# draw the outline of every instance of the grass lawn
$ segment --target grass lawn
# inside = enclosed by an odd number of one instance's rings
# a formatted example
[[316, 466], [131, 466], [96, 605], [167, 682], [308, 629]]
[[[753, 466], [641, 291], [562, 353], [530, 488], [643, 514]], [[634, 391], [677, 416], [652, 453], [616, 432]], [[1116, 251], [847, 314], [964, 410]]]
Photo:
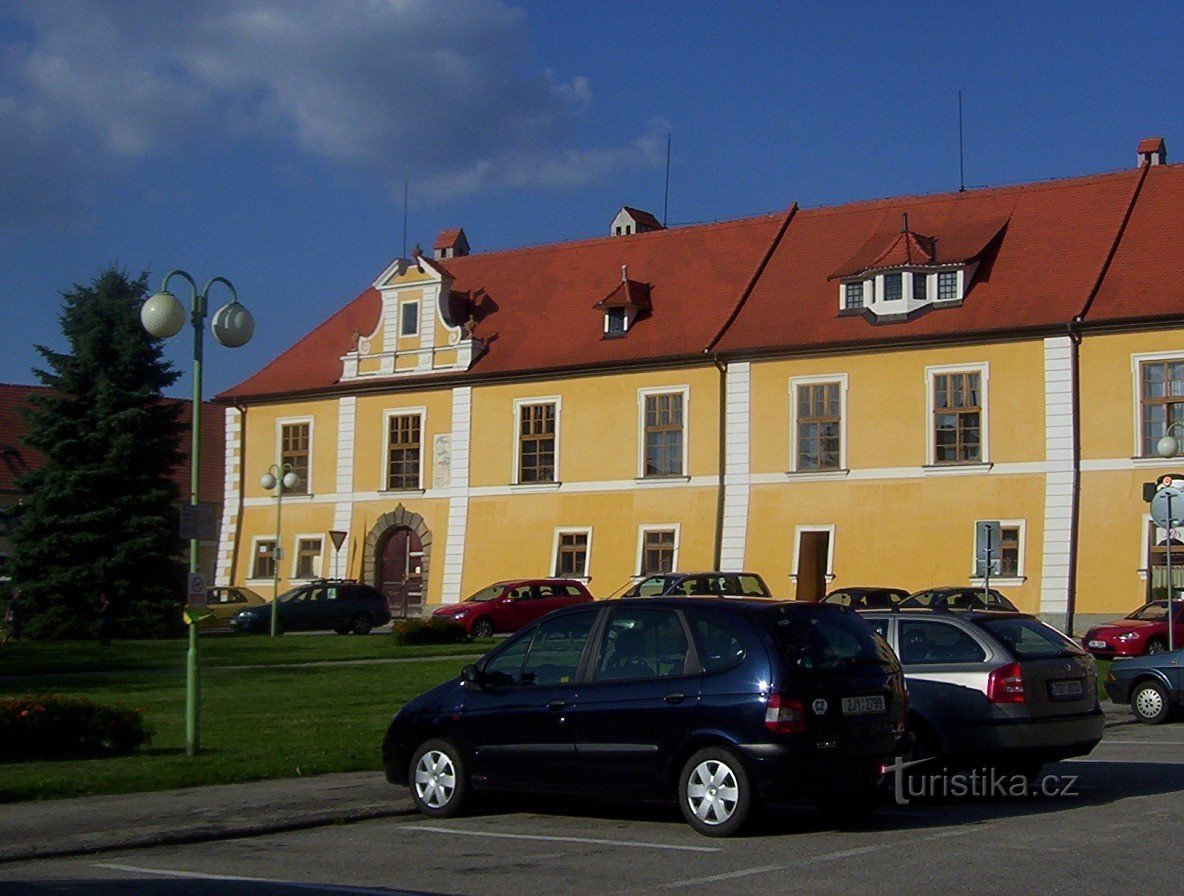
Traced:
[[[0, 650], [0, 695], [55, 694], [86, 697], [104, 703], [141, 709], [156, 733], [151, 743], [131, 756], [96, 760], [14, 763], [0, 766], [0, 802], [92, 794], [127, 792], [381, 768], [379, 745], [393, 712], [411, 697], [457, 674], [469, 658], [491, 648], [493, 641], [444, 646], [396, 647], [389, 636], [350, 637], [290, 634], [279, 638], [202, 636], [201, 641], [200, 756], [185, 756], [185, 641], [118, 642], [105, 649], [92, 643], [10, 644]], [[404, 663], [315, 665], [329, 661], [432, 657], [446, 658]]]

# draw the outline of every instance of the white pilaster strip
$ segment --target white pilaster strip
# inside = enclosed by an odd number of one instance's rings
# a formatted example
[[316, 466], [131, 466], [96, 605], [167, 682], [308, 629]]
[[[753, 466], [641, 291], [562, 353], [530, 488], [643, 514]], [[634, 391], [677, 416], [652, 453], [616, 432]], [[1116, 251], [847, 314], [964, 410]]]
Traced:
[[1070, 576], [1070, 546], [1072, 534], [1072, 496], [1074, 485], [1073, 459], [1072, 346], [1068, 336], [1044, 339], [1045, 374], [1046, 490], [1044, 508], [1044, 532], [1040, 613], [1045, 614], [1066, 614], [1068, 609], [1068, 592]]
[[744, 570], [750, 489], [750, 441], [751, 363], [739, 362], [727, 365], [725, 399], [725, 452], [724, 503], [720, 561], [723, 570]]
[[242, 413], [235, 408], [225, 408], [224, 490], [219, 545], [216, 560], [214, 585], [224, 586], [231, 584], [235, 537], [238, 524], [238, 511], [240, 496], [239, 488], [242, 459]]
[[453, 389], [450, 484], [451, 492], [444, 562], [444, 569], [441, 599], [443, 603], [455, 603], [460, 600], [465, 548], [469, 494], [469, 465], [472, 409], [472, 387], [458, 387]]
[[[339, 399], [338, 406], [336, 492], [344, 498], [335, 503], [333, 529], [351, 533], [353, 505], [357, 398], [352, 395]], [[348, 561], [352, 535], [347, 534], [339, 550], [334, 549], [331, 541], [328, 542], [329, 552], [329, 569], [323, 573], [335, 576], [349, 576]], [[365, 532], [360, 536], [365, 539]]]

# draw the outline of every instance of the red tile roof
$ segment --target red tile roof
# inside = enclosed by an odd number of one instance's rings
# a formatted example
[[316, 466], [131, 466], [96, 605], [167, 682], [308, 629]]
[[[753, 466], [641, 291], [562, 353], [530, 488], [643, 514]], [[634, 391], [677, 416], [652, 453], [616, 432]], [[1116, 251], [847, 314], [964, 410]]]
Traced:
[[457, 243], [462, 232], [462, 228], [455, 228], [442, 230], [436, 239], [433, 249], [453, 248]]
[[1162, 137], [1149, 137], [1140, 141], [1137, 150], [1138, 154], [1162, 152], [1165, 142]]
[[636, 223], [655, 230], [663, 229], [664, 225], [651, 213], [647, 211], [627, 206], [623, 206], [624, 210], [629, 213]]

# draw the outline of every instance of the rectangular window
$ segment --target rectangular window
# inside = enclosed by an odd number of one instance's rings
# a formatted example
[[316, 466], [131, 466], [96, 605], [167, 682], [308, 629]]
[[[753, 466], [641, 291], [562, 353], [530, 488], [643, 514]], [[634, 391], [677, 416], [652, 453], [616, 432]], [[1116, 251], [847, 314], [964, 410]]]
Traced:
[[643, 534], [641, 564], [639, 574], [643, 576], [673, 571], [676, 545], [676, 532], [672, 528], [662, 530], [646, 530]]
[[[1022, 531], [1019, 522], [1003, 521], [991, 537], [990, 553], [991, 561], [991, 576], [1002, 578], [1019, 578], [1022, 574], [1021, 549]], [[986, 542], [987, 532], [984, 522], [978, 522], [975, 528], [975, 577], [984, 578], [986, 571], [987, 547]]]
[[957, 271], [943, 271], [938, 273], [937, 278], [937, 301], [958, 299], [958, 275]]
[[557, 537], [554, 575], [561, 577], [582, 578], [587, 578], [588, 544], [588, 531], [575, 531], [573, 532], [559, 532]]
[[417, 413], [407, 415], [394, 415], [389, 418], [387, 466], [387, 479], [386, 488], [390, 490], [420, 489], [420, 474], [422, 451], [421, 417]]
[[933, 375], [934, 441], [934, 462], [938, 464], [975, 463], [982, 461], [981, 419], [982, 415], [981, 390], [981, 375], [978, 371], [945, 373]]
[[840, 400], [840, 382], [802, 384], [797, 387], [797, 411], [796, 470], [835, 470], [840, 468], [841, 405]]
[[606, 312], [606, 334], [611, 337], [624, 335], [626, 328], [626, 308], [609, 308]]
[[292, 489], [285, 488], [285, 493], [296, 494], [308, 494], [310, 490], [309, 480], [310, 458], [310, 440], [311, 424], [307, 422], [281, 424], [281, 449], [280, 466], [289, 465], [299, 480]]
[[676, 476], [683, 475], [684, 418], [682, 393], [646, 394], [644, 408], [644, 477]]
[[[1156, 442], [1163, 436], [1169, 434], [1169, 425], [1176, 423], [1184, 423], [1184, 359], [1145, 361], [1140, 364], [1142, 456], [1156, 456]], [[1184, 427], [1177, 427], [1170, 433], [1178, 437], [1184, 435]]]
[[413, 336], [418, 334], [419, 312], [419, 302], [405, 302], [400, 305], [400, 336]]
[[922, 302], [927, 299], [927, 275], [922, 272], [913, 272], [911, 277], [912, 281], [912, 297], [914, 301]]
[[844, 308], [849, 309], [862, 309], [864, 306], [864, 285], [861, 280], [860, 282], [849, 283], [845, 284], [844, 291]]
[[902, 279], [902, 274], [898, 273], [884, 274], [884, 301], [893, 301], [900, 300], [903, 294]]
[[539, 403], [519, 406], [519, 462], [518, 483], [555, 482], [556, 442], [556, 403]]
[[276, 567], [275, 547], [276, 543], [274, 539], [269, 540], [260, 540], [255, 542], [255, 550], [252, 567], [251, 577], [257, 579], [274, 579]]
[[322, 538], [302, 538], [298, 540], [297, 547], [296, 567], [294, 577], [299, 579], [320, 577], [322, 546]]

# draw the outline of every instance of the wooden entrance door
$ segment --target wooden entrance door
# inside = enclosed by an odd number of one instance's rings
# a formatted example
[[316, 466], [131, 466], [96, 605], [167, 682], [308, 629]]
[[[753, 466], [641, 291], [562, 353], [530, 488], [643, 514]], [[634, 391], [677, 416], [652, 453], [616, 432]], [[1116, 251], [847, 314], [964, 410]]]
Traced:
[[423, 607], [423, 546], [420, 537], [408, 527], [395, 527], [386, 537], [378, 553], [377, 587], [386, 595], [392, 616], [405, 618], [421, 616]]
[[825, 594], [827, 563], [829, 548], [829, 531], [805, 531], [800, 533], [797, 575], [796, 600], [818, 602]]

